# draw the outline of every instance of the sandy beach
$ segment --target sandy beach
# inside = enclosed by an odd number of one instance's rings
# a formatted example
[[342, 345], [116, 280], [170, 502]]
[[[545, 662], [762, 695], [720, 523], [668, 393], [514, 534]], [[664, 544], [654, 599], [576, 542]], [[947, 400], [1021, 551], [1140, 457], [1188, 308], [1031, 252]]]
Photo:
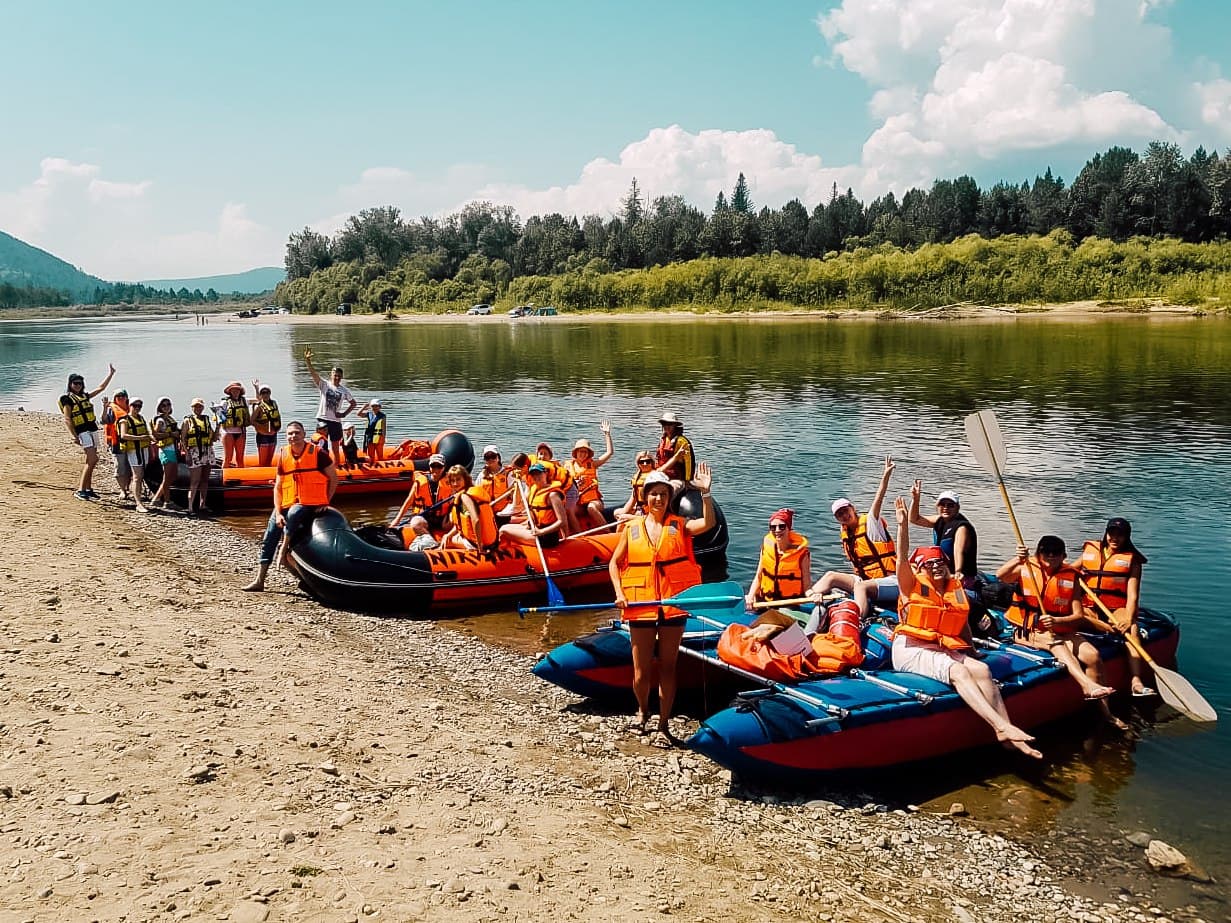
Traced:
[[[880, 806], [854, 791], [790, 803], [733, 790], [729, 774], [684, 750], [656, 751], [626, 733], [627, 715], [602, 712], [529, 676], [530, 659], [426, 622], [371, 618], [323, 609], [278, 572], [264, 595], [239, 591], [256, 558], [254, 545], [215, 523], [137, 512], [118, 504], [106, 459], [95, 474], [102, 501], [87, 504], [72, 497], [81, 462], [58, 417], [0, 412], [8, 468], [0, 505], [9, 543], [0, 624], [0, 921], [128, 920], [681, 920], [1022, 921], [1168, 919], [1143, 885], [1092, 901], [1059, 884], [1064, 872], [1029, 850], [955, 816]], [[366, 322], [368, 318], [319, 317], [308, 322]], [[275, 316], [258, 323], [304, 322]]]

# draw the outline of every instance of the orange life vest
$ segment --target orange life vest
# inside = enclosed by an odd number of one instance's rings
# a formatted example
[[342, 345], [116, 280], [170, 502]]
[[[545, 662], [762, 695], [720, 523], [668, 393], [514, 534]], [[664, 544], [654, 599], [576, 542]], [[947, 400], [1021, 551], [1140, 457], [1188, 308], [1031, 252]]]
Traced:
[[500, 512], [507, 508], [513, 501], [513, 494], [501, 497], [507, 493], [510, 486], [509, 467], [502, 467], [499, 471], [492, 473], [485, 468], [480, 472], [479, 484], [485, 488], [492, 499], [492, 505], [494, 512]]
[[[559, 485], [550, 481], [545, 487], [540, 487], [536, 484], [529, 485], [528, 500], [529, 512], [536, 526], [540, 530], [557, 522], [558, 517], [549, 497], [554, 493], [562, 496], [563, 492]], [[561, 531], [562, 538], [565, 533]]]
[[[1053, 574], [1044, 577], [1041, 608], [1039, 599], [1038, 582], [1040, 575], [1045, 573], [1035, 558], [1021, 565], [1019, 577], [1020, 583], [1014, 595], [1012, 604], [1005, 613], [1005, 617], [1011, 624], [1030, 631], [1034, 631], [1039, 615], [1067, 616], [1072, 614], [1072, 602], [1077, 589], [1077, 570], [1070, 565], [1064, 564]], [[1073, 624], [1056, 625], [1051, 629], [1054, 634], [1071, 633], [1077, 629]]]
[[495, 547], [497, 540], [497, 527], [490, 496], [485, 488], [475, 484], [463, 492], [474, 500], [478, 515], [477, 523], [469, 514], [462, 502], [452, 502], [450, 513], [451, 520], [461, 536], [479, 550], [488, 550]]
[[[627, 530], [627, 557], [620, 572], [620, 584], [626, 600], [631, 602], [669, 598], [701, 582], [701, 571], [694, 558], [692, 538], [686, 527], [686, 519], [672, 513], [664, 518], [657, 546], [650, 539], [645, 515], [629, 520]], [[686, 611], [666, 605], [656, 610], [650, 607], [636, 607], [625, 610], [625, 620], [656, 619], [660, 614], [665, 618], [687, 615]]]
[[899, 621], [895, 633], [938, 644], [949, 649], [962, 649], [971, 646], [961, 637], [968, 623], [970, 604], [960, 581], [951, 576], [943, 589], [936, 587], [926, 572], [916, 573], [916, 585], [908, 598], [900, 602]]
[[[410, 492], [412, 499], [408, 512], [412, 514], [423, 514], [435, 505], [453, 494], [452, 486], [443, 478], [433, 482], [428, 475], [417, 471], [414, 476], [414, 481]], [[434, 516], [443, 520], [448, 511], [446, 503], [432, 511]]]
[[106, 444], [113, 449], [119, 448], [118, 424], [120, 419], [128, 414], [129, 410], [126, 408], [120, 408], [113, 400], [109, 406], [110, 412], [111, 422], [104, 423], [104, 436]]
[[770, 643], [760, 642], [747, 637], [748, 626], [733, 624], [725, 628], [719, 639], [716, 652], [722, 661], [776, 681], [798, 681], [820, 673], [837, 673], [847, 668], [861, 665], [864, 656], [860, 641], [831, 633], [814, 635], [810, 640], [811, 650], [801, 654], [786, 654], [775, 651]]
[[[859, 514], [857, 523], [853, 529], [843, 526], [841, 540], [844, 552], [860, 579], [878, 579], [896, 573], [896, 547], [892, 540], [884, 542], [872, 542], [867, 535], [867, 513]], [[888, 535], [888, 528], [883, 518], [879, 521]]]
[[1123, 607], [1127, 604], [1128, 585], [1137, 556], [1133, 551], [1112, 552], [1110, 548], [1104, 549], [1100, 542], [1088, 541], [1083, 544], [1083, 552], [1080, 561], [1081, 575], [1105, 606], [1112, 611]]
[[578, 505], [585, 505], [596, 500], [601, 502], [602, 498], [598, 483], [597, 467], [595, 466], [592, 457], [586, 464], [572, 458], [568, 463], [568, 467], [578, 488]]
[[573, 476], [570, 470], [564, 465], [553, 460], [540, 458], [536, 455], [530, 456], [532, 466], [536, 463], [544, 467], [547, 473], [549, 483], [555, 483], [561, 491], [566, 492], [573, 483]]
[[277, 471], [281, 476], [278, 507], [284, 512], [296, 503], [308, 506], [326, 506], [329, 502], [327, 477], [319, 468], [318, 454], [321, 450], [312, 443], [306, 443], [303, 452], [296, 458], [288, 446], [279, 449], [275, 464]]
[[756, 595], [763, 600], [787, 599], [801, 596], [805, 590], [802, 561], [808, 550], [808, 539], [793, 531], [788, 531], [790, 546], [784, 551], [780, 549], [772, 533], [766, 535], [762, 544], [760, 560], [761, 574]]

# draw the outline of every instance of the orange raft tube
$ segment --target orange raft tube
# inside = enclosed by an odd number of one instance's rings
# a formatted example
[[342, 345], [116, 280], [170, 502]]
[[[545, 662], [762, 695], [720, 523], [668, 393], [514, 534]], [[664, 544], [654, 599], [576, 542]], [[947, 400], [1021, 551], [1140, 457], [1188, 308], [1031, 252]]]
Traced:
[[[415, 470], [427, 470], [428, 457], [435, 452], [444, 455], [447, 468], [458, 463], [469, 470], [474, 464], [474, 450], [471, 441], [461, 431], [450, 429], [441, 432], [430, 442], [419, 440], [407, 440], [390, 452], [384, 461], [340, 467], [336, 497], [408, 492]], [[216, 468], [210, 472], [206, 505], [216, 512], [238, 509], [267, 510], [272, 508], [272, 487], [276, 471], [273, 466], [257, 466], [255, 455], [247, 455], [244, 468]], [[180, 486], [187, 488], [186, 476], [181, 475]]]

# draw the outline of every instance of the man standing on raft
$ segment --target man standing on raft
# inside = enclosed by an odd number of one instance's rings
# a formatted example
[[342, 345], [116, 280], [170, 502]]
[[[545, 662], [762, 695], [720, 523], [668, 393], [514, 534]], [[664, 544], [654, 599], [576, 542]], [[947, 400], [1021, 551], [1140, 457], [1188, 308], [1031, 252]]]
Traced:
[[968, 624], [970, 603], [960, 581], [951, 571], [945, 553], [937, 546], [922, 547], [911, 556], [909, 540], [910, 511], [902, 497], [895, 501], [897, 564], [900, 599], [900, 622], [894, 633], [892, 660], [894, 670], [916, 673], [953, 687], [966, 704], [993, 728], [997, 740], [1007, 748], [1014, 748], [1031, 757], [1042, 758], [1042, 753], [1030, 746], [1033, 736], [1012, 723], [990, 669], [969, 653], [972, 647]]

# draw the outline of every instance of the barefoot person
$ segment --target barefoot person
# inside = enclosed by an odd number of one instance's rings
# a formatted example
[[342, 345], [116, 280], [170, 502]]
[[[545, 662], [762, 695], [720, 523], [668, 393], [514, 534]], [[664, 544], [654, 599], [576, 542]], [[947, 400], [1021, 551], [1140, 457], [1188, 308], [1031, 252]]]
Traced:
[[967, 705], [994, 730], [997, 740], [1036, 759], [1043, 755], [1029, 744], [1035, 738], [1011, 722], [997, 685], [988, 667], [972, 655], [968, 624], [970, 603], [961, 583], [951, 571], [945, 553], [937, 546], [923, 547], [911, 556], [909, 533], [911, 516], [905, 501], [900, 497], [895, 502], [897, 565], [900, 596], [900, 622], [894, 633], [892, 660], [894, 670], [916, 673], [952, 686]]
[[[1132, 527], [1128, 519], [1113, 517], [1108, 522], [1101, 541], [1085, 541], [1080, 562], [1081, 577], [1111, 614], [1117, 628], [1123, 631], [1136, 630], [1142, 567], [1149, 560], [1134, 545], [1131, 536]], [[1135, 647], [1126, 644], [1129, 665], [1132, 676], [1131, 692], [1134, 697], [1149, 697], [1157, 694], [1154, 689], [1145, 685], [1142, 679], [1143, 661]], [[1085, 613], [1102, 621], [1103, 615], [1083, 593], [1081, 597], [1089, 607]]]
[[831, 511], [841, 528], [841, 542], [844, 553], [853, 568], [853, 573], [827, 571], [811, 589], [809, 595], [818, 602], [834, 589], [841, 589], [851, 595], [860, 608], [861, 617], [868, 617], [871, 600], [879, 606], [892, 607], [898, 600], [898, 583], [896, 575], [896, 552], [885, 521], [881, 515], [881, 507], [895, 466], [892, 457], [886, 456], [883, 471], [871, 504], [866, 514], [860, 514], [850, 500], [844, 497], [832, 501]]
[[240, 381], [232, 381], [224, 389], [224, 400], [221, 406], [221, 422], [220, 427], [222, 435], [223, 468], [235, 467], [240, 468], [245, 467], [246, 433], [247, 428], [251, 423], [251, 414], [248, 401], [244, 398], [245, 390]]
[[342, 420], [356, 407], [357, 403], [349, 389], [343, 384], [343, 369], [339, 366], [333, 367], [328, 380], [323, 379], [312, 363], [313, 351], [309, 348], [304, 351], [304, 359], [313, 380], [321, 395], [317, 413], [317, 422], [325, 425], [332, 450], [335, 463], [339, 466], [345, 464], [341, 446], [343, 437]]
[[688, 612], [672, 606], [627, 607], [630, 602], [667, 599], [701, 582], [701, 572], [693, 553], [693, 537], [713, 528], [716, 516], [710, 495], [712, 476], [708, 464], [700, 464], [692, 482], [702, 495], [703, 517], [689, 520], [671, 512], [672, 486], [666, 475], [656, 471], [645, 478], [644, 491], [647, 512], [628, 521], [612, 554], [608, 568], [615, 593], [615, 602], [628, 626], [632, 647], [635, 691], [639, 712], [635, 728], [643, 735], [650, 717], [650, 694], [656, 647], [658, 658], [659, 716], [654, 746], [671, 747], [674, 743], [669, 724], [677, 686], [676, 663]]
[[85, 462], [78, 489], [74, 494], [77, 499], [86, 500], [97, 499], [98, 495], [92, 490], [92, 475], [98, 459], [99, 428], [91, 400], [107, 388], [116, 372], [114, 366], [109, 364], [109, 372], [101, 384], [91, 391], [86, 392], [84, 376], [74, 372], [68, 376], [66, 393], [59, 398], [59, 404], [67, 427], [75, 445], [81, 447], [85, 455]]
[[1034, 557], [1030, 556], [1025, 547], [1019, 546], [1017, 556], [1005, 562], [996, 572], [996, 577], [1004, 583], [1016, 585], [1012, 604], [1004, 615], [1014, 627], [1017, 638], [1030, 646], [1050, 652], [1067, 670], [1080, 687], [1086, 700], [1099, 700], [1106, 718], [1113, 723], [1120, 724], [1111, 714], [1105, 699], [1115, 691], [1101, 682], [1102, 662], [1096, 647], [1077, 632], [1087, 625], [1077, 584], [1078, 572], [1065, 562], [1066, 548], [1062, 538], [1045, 534], [1038, 542]]
[[558, 482], [550, 480], [551, 474], [543, 461], [536, 461], [528, 467], [528, 490], [525, 490], [524, 499], [527, 515], [524, 523], [510, 522], [499, 527], [499, 538], [527, 544], [537, 543], [544, 548], [555, 547], [564, 535], [567, 518], [563, 491]]
[[307, 441], [303, 424], [297, 420], [286, 425], [287, 445], [276, 453], [274, 461], [276, 469], [273, 491], [274, 508], [262, 539], [257, 576], [243, 590], [251, 592], [263, 592], [269, 568], [275, 559], [285, 561], [287, 550], [297, 531], [311, 522], [317, 512], [328, 506], [337, 485], [337, 470], [328, 452]]
[[572, 451], [570, 461], [566, 463], [573, 476], [578, 493], [577, 502], [578, 525], [583, 529], [600, 527], [606, 523], [603, 499], [599, 488], [597, 469], [606, 464], [612, 458], [614, 451], [610, 424], [604, 419], [599, 425], [605, 441], [604, 453], [596, 458], [588, 439], [578, 439]]

